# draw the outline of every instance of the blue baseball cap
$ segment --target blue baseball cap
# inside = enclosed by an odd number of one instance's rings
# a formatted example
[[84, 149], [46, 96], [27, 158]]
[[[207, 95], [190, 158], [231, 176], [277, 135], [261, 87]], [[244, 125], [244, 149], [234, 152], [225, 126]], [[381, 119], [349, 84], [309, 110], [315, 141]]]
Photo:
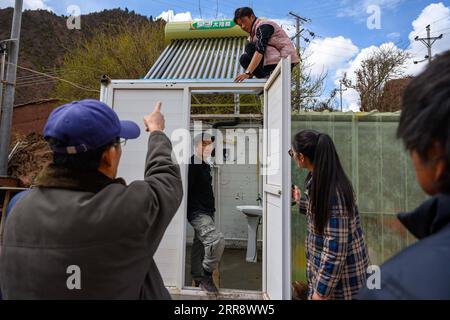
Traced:
[[131, 121], [121, 121], [113, 110], [107, 105], [97, 100], [91, 99], [85, 99], [87, 100], [75, 101], [61, 106], [52, 111], [44, 128], [43, 135], [45, 139], [53, 138], [61, 142], [61, 145], [55, 146], [51, 146], [52, 150], [57, 153], [76, 154], [98, 149], [114, 141], [119, 138], [128, 139], [135, 139], [139, 137], [140, 133], [140, 129], [138, 125]]

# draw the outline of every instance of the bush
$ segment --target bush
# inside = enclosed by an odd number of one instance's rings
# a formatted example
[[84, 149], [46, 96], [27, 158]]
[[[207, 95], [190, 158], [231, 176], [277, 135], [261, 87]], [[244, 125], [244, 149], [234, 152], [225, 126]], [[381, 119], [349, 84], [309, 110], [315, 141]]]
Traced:
[[72, 50], [65, 55], [63, 66], [59, 69], [61, 77], [89, 90], [81, 89], [64, 82], [58, 82], [54, 95], [61, 99], [70, 101], [88, 98], [99, 98], [100, 80], [101, 76], [105, 74], [114, 79], [136, 79], [143, 78], [164, 49], [164, 22], [159, 20], [155, 22], [149, 21], [131, 24], [125, 22], [118, 25], [108, 26], [108, 32], [95, 32], [89, 40], [81, 40], [74, 50]]

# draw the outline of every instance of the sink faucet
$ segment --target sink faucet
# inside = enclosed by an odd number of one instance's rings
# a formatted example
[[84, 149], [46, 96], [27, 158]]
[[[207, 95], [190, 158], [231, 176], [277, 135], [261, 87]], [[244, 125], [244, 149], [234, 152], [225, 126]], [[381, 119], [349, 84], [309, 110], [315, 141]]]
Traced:
[[258, 198], [255, 200], [260, 204], [258, 205], [262, 206], [262, 199], [260, 194], [258, 194]]

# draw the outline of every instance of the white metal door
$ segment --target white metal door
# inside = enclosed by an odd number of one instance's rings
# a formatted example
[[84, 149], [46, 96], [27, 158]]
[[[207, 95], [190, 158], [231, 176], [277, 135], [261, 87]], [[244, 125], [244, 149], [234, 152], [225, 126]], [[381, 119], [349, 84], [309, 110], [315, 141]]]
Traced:
[[290, 226], [291, 212], [291, 171], [290, 166], [291, 162], [288, 152], [291, 142], [291, 67], [290, 58], [281, 61], [267, 82], [265, 88], [264, 127], [263, 160], [264, 220], [264, 258], [263, 265], [264, 291], [268, 298], [277, 300], [286, 299], [291, 299], [291, 230]]
[[[110, 85], [102, 97], [108, 105], [114, 109], [121, 119], [134, 121], [141, 127], [141, 136], [135, 140], [131, 140], [124, 146], [118, 174], [129, 183], [136, 180], [143, 180], [144, 176], [145, 159], [147, 151], [148, 134], [144, 130], [143, 117], [152, 111], [157, 101], [162, 101], [162, 112], [165, 117], [166, 127], [165, 132], [172, 141], [173, 145], [179, 144], [179, 136], [174, 135], [175, 130], [184, 129], [188, 132], [189, 124], [189, 116], [188, 91], [183, 87], [169, 89], [165, 86], [139, 87], [139, 84], [126, 83]], [[168, 228], [155, 255], [155, 260], [162, 275], [164, 282], [167, 287], [183, 288], [184, 261], [186, 205], [185, 196], [179, 209]], [[186, 165], [180, 165], [184, 185], [187, 177]], [[187, 146], [185, 150], [190, 150]]]

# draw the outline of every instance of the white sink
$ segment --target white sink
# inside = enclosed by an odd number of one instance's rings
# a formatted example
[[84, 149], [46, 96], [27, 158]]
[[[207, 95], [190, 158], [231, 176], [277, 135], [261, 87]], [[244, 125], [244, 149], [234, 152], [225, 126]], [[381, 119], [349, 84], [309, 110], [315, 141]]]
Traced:
[[262, 216], [263, 208], [259, 206], [238, 206], [235, 208], [247, 216], [256, 217], [260, 217]]
[[261, 221], [262, 217], [263, 208], [261, 206], [257, 206], [253, 205], [254, 206], [237, 206], [236, 209], [242, 213], [246, 215], [248, 224], [248, 233], [247, 246], [246, 261], [248, 262], [257, 263], [257, 240], [258, 228]]

